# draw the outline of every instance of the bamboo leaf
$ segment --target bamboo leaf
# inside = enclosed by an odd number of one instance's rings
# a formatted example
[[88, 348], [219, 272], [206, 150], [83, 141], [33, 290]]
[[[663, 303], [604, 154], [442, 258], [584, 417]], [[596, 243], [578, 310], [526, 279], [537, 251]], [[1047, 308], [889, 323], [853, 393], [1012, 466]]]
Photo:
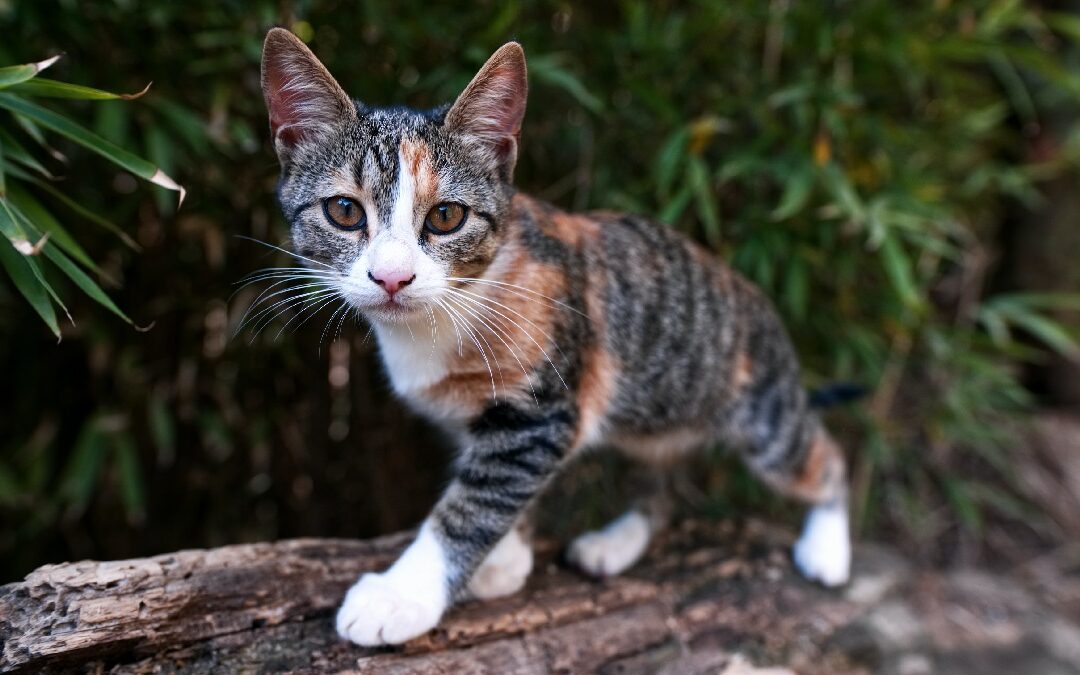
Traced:
[[101, 271], [82, 247], [60, 223], [59, 221], [28, 193], [17, 186], [13, 186], [9, 196], [13, 213], [17, 217], [27, 222], [37, 229], [49, 234], [51, 240], [66, 251], [87, 268], [101, 275]]
[[[45, 256], [51, 261], [88, 296], [130, 324], [133, 323], [85, 272], [71, 261], [60, 249], [60, 241], [67, 241], [79, 253], [75, 256], [81, 260], [84, 256], [88, 262], [87, 267], [98, 272], [97, 266], [71, 237], [55, 218], [21, 190], [18, 194], [19, 200], [13, 200], [11, 211], [17, 218], [21, 218], [30, 229], [30, 234], [36, 238], [39, 234], [38, 229], [44, 229], [52, 238], [50, 243], [57, 242], [58, 246], [52, 246], [47, 243], [42, 249]], [[33, 217], [29, 217], [15, 206], [21, 202]]]
[[854, 187], [838, 166], [834, 162], [826, 165], [823, 175], [825, 179], [825, 184], [829, 189], [841, 210], [846, 213], [849, 218], [860, 223], [866, 219], [866, 209]]
[[119, 226], [98, 214], [84, 207], [50, 184], [31, 177], [26, 178], [47, 192], [79, 216], [99, 226], [115, 235], [133, 250], [141, 250], [140, 246], [125, 232]]
[[1050, 293], [1028, 292], [1019, 292], [998, 295], [985, 302], [984, 305], [1009, 309], [1020, 307], [1034, 309], [1068, 311], [1080, 311], [1080, 293], [1054, 292]]
[[65, 469], [60, 485], [60, 491], [69, 503], [69, 508], [77, 515], [82, 513], [93, 494], [107, 449], [99, 425], [99, 420], [95, 417], [86, 422], [75, 444], [73, 453]]
[[689, 135], [689, 129], [684, 125], [670, 135], [659, 154], [656, 165], [657, 186], [660, 194], [665, 195], [669, 193], [675, 178], [676, 171], [684, 155]]
[[81, 269], [76, 265], [56, 246], [46, 244], [43, 250], [44, 254], [70, 279], [85, 293], [94, 300], [129, 324], [133, 324], [132, 320], [118, 308], [107, 294]]
[[1048, 12], [1043, 16], [1050, 27], [1068, 37], [1075, 43], [1080, 44], [1080, 17], [1064, 12]]
[[0, 128], [0, 143], [3, 143], [5, 156], [10, 160], [17, 162], [27, 168], [49, 179], [55, 179], [54, 175], [42, 164], [23, 146], [13, 137], [8, 133], [4, 129]]
[[48, 152], [52, 157], [58, 161], [66, 164], [68, 160], [65, 155], [49, 145], [44, 135], [39, 126], [25, 116], [16, 113], [12, 113], [17, 123], [24, 132], [40, 146]]
[[705, 234], [710, 243], [715, 246], [719, 243], [721, 231], [720, 217], [714, 203], [715, 197], [710, 188], [710, 182], [708, 169], [704, 159], [697, 155], [689, 157], [688, 172], [689, 185], [694, 194], [698, 213], [705, 227]]
[[43, 78], [38, 78], [20, 83], [10, 88], [12, 93], [30, 96], [87, 100], [132, 100], [140, 98], [148, 92], [151, 85], [149, 84], [141, 91], [131, 94], [119, 94], [90, 87]]
[[62, 300], [46, 279], [33, 256], [36, 256], [37, 250], [44, 242], [40, 241], [35, 245], [26, 250], [21, 244], [27, 244], [27, 235], [16, 220], [10, 204], [7, 200], [0, 199], [0, 231], [9, 241], [14, 249], [22, 254], [28, 265], [32, 274], [40, 286], [65, 313], [70, 321], [71, 316]]
[[1063, 326], [1045, 317], [1035, 313], [1022, 312], [1012, 314], [1011, 318], [1015, 324], [1023, 328], [1054, 350], [1065, 356], [1076, 356], [1080, 351], [1080, 347], [1075, 340]]
[[149, 396], [147, 414], [150, 431], [157, 447], [159, 464], [170, 465], [175, 456], [176, 436], [175, 424], [168, 406], [160, 394], [155, 393]]
[[41, 61], [34, 63], [4, 67], [0, 69], [0, 90], [22, 82], [29, 80], [37, 75], [38, 73], [47, 68], [57, 61], [61, 55], [57, 55]]
[[152, 163], [112, 143], [64, 117], [46, 108], [7, 93], [0, 93], [0, 107], [25, 116], [31, 120], [82, 145], [136, 175], [165, 188], [179, 192], [179, 203], [182, 204], [186, 191]]
[[887, 276], [903, 302], [909, 308], [916, 309], [921, 306], [921, 297], [912, 276], [912, 263], [896, 236], [889, 235], [883, 240], [881, 248], [882, 260]]
[[659, 217], [662, 222], [669, 224], [674, 224], [684, 211], [693, 197], [691, 190], [685, 185], [663, 206]]
[[536, 57], [531, 60], [529, 66], [530, 75], [537, 80], [562, 89], [575, 99], [578, 103], [594, 113], [599, 113], [603, 111], [603, 104], [577, 77], [560, 65], [552, 57]]
[[804, 166], [787, 180], [787, 183], [779, 204], [771, 215], [773, 221], [782, 221], [794, 215], [803, 209], [811, 194], [814, 184], [814, 173], [808, 166]]
[[16, 288], [28, 302], [58, 339], [61, 335], [55, 311], [46, 291], [37, 281], [30, 266], [34, 261], [20, 253], [5, 239], [0, 245], [0, 264], [6, 271]]
[[118, 434], [114, 441], [116, 466], [121, 498], [129, 521], [133, 523], [140, 523], [145, 517], [145, 493], [135, 446], [130, 437], [125, 434]]

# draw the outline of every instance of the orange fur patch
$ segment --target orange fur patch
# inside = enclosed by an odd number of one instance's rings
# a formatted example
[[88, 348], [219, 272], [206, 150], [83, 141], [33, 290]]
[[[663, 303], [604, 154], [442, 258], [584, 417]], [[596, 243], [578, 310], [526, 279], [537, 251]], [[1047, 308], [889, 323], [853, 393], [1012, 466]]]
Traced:
[[570, 311], [541, 297], [560, 298], [565, 282], [564, 275], [557, 269], [531, 258], [518, 242], [507, 241], [483, 278], [523, 287], [531, 292], [508, 286], [479, 283], [456, 283], [447, 297], [454, 298], [449, 304], [459, 313], [458, 321], [469, 324], [479, 347], [462, 327], [456, 328], [461, 334], [462, 353], [451, 354], [447, 377], [427, 390], [427, 396], [438, 399], [456, 398], [463, 404], [479, 405], [491, 395], [493, 377], [498, 399], [531, 400], [531, 372], [557, 351], [552, 342], [557, 311]]
[[415, 193], [417, 203], [423, 203], [429, 200], [437, 193], [439, 186], [438, 174], [434, 171], [429, 147], [425, 142], [415, 139], [402, 139], [400, 150], [408, 171], [415, 181]]
[[584, 239], [595, 237], [599, 234], [599, 225], [597, 221], [585, 216], [558, 211], [541, 221], [541, 229], [548, 235], [574, 247], [578, 247]]
[[788, 486], [781, 486], [781, 491], [812, 503], [826, 501], [834, 497], [834, 493], [842, 483], [844, 468], [843, 456], [838, 445], [824, 429], [819, 429], [804, 459], [802, 466]]
[[753, 362], [751, 358], [745, 351], [740, 351], [735, 360], [733, 375], [733, 384], [735, 389], [740, 389], [746, 386], [752, 381], [753, 367]]
[[600, 346], [595, 346], [587, 351], [583, 358], [584, 370], [579, 384], [578, 399], [579, 421], [572, 447], [576, 449], [583, 444], [589, 443], [599, 437], [603, 418], [614, 395], [617, 368], [610, 354]]

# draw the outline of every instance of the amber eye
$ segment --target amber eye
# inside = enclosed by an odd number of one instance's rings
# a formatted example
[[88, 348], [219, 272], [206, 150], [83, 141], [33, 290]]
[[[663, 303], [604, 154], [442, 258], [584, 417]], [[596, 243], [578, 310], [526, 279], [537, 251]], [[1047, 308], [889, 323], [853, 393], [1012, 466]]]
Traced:
[[366, 223], [366, 215], [363, 208], [354, 200], [348, 197], [336, 196], [325, 200], [323, 206], [325, 217], [334, 225], [345, 230], [356, 230], [362, 228]]
[[437, 205], [429, 211], [425, 220], [425, 227], [434, 234], [448, 234], [459, 229], [467, 217], [468, 209], [464, 205], [444, 202]]

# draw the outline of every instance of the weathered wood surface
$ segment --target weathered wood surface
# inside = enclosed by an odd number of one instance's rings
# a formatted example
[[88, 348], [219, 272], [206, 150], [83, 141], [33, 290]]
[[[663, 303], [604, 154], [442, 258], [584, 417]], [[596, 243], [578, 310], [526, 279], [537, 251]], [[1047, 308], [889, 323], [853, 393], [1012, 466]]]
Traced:
[[[791, 537], [754, 523], [709, 525], [688, 522], [656, 544], [645, 561], [624, 577], [599, 581], [585, 579], [556, 563], [553, 550], [545, 553], [525, 592], [489, 603], [467, 603], [453, 610], [435, 632], [395, 649], [365, 650], [340, 641], [333, 632], [332, 614], [346, 588], [360, 572], [385, 567], [408, 541], [407, 533], [371, 541], [299, 540], [182, 552], [141, 560], [44, 566], [21, 582], [0, 587], [0, 669], [22, 672], [74, 671], [128, 673], [188, 672], [537, 673], [562, 672], [608, 672], [725, 673], [748, 672], [746, 664], [783, 666], [799, 673], [896, 672], [920, 663], [962, 665], [964, 653], [984, 657], [995, 649], [1025, 649], [1065, 672], [1080, 672], [1080, 655], [1070, 661], [1070, 638], [1080, 635], [1074, 624], [1034, 603], [1022, 591], [1003, 593], [993, 581], [972, 582], [912, 572], [896, 554], [874, 546], [859, 549], [855, 581], [845, 591], [827, 591], [800, 580], [792, 571], [787, 552]], [[964, 609], [961, 626], [949, 617], [956, 606]], [[948, 596], [947, 610], [930, 615]]]

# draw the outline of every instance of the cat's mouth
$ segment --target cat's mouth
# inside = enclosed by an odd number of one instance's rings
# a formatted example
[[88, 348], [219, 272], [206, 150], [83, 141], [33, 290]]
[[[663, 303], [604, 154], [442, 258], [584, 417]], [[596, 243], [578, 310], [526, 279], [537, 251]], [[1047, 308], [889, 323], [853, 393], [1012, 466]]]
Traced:
[[407, 321], [416, 317], [424, 311], [422, 303], [400, 297], [393, 297], [378, 303], [362, 307], [361, 311], [372, 319], [388, 323], [397, 323]]

